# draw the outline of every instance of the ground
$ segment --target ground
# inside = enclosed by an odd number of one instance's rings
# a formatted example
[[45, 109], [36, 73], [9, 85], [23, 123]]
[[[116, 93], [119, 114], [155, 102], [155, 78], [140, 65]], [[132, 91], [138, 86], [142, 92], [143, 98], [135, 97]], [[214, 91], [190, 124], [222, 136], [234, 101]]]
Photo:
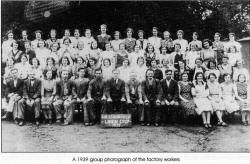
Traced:
[[176, 126], [169, 125], [165, 127], [147, 127], [136, 125], [131, 128], [113, 128], [105, 129], [98, 126], [87, 127], [80, 123], [76, 123], [73, 125], [66, 126], [56, 125], [41, 125], [38, 127], [33, 124], [29, 123], [22, 127], [20, 127], [9, 121], [2, 121], [2, 152], [250, 152], [250, 126], [244, 126], [238, 123], [232, 124], [228, 127], [218, 127], [214, 126], [211, 130], [207, 130], [200, 126], [174, 125]]

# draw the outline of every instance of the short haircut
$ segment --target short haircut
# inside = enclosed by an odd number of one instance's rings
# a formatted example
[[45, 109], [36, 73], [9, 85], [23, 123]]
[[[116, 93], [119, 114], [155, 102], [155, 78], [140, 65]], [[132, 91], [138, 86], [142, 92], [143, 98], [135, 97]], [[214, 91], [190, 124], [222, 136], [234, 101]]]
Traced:
[[216, 74], [212, 72], [211, 74], [210, 72], [207, 78], [210, 79], [211, 76], [214, 76], [217, 80], [217, 78]]
[[102, 71], [102, 69], [98, 68], [99, 69], [95, 69], [95, 73], [100, 71], [101, 73]]
[[217, 36], [221, 37], [221, 34], [218, 32], [217, 32], [213, 35], [219, 35]]
[[184, 31], [182, 30], [178, 30], [177, 33], [182, 33], [180, 34], [184, 35]]
[[241, 77], [243, 75], [245, 79], [244, 83], [245, 81], [246, 83], [246, 75], [242, 73], [240, 73], [237, 78], [237, 82], [239, 82], [240, 75]]
[[170, 71], [172, 75], [173, 71], [171, 69], [167, 69], [166, 71], [165, 69], [165, 74], [169, 73]]

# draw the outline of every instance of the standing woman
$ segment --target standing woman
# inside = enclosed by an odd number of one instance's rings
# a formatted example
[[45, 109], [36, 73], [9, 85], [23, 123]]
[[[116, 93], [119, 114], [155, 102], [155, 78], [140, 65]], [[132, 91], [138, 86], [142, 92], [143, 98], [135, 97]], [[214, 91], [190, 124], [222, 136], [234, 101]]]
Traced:
[[97, 36], [98, 47], [104, 51], [105, 49], [106, 42], [107, 43], [109, 43], [111, 39], [111, 36], [107, 34], [107, 26], [106, 24], [102, 24], [101, 26], [100, 24], [100, 28], [101, 34]]
[[229, 38], [229, 40], [226, 44], [225, 47], [225, 51], [226, 53], [231, 46], [235, 46], [236, 48], [236, 52], [240, 52], [241, 51], [241, 47], [242, 47], [240, 43], [234, 40], [236, 39], [235, 33], [230, 33], [228, 34]]
[[161, 47], [167, 47], [167, 45], [169, 42], [173, 42], [173, 40], [171, 39], [169, 31], [164, 31], [163, 35], [163, 39], [161, 43]]
[[138, 57], [137, 61], [137, 65], [136, 66], [132, 68], [136, 73], [138, 81], [141, 82], [144, 80], [145, 80], [146, 76], [146, 72], [148, 68], [146, 67], [145, 62], [145, 61], [144, 57]]
[[145, 54], [146, 64], [147, 67], [150, 67], [151, 66], [151, 62], [152, 60], [156, 60], [158, 65], [159, 61], [159, 57], [155, 52], [154, 46], [150, 44], [150, 45], [147, 46]]
[[246, 76], [243, 74], [239, 74], [236, 84], [237, 90], [236, 98], [238, 99], [237, 101], [240, 107], [242, 118], [242, 124], [246, 126], [250, 124], [250, 92], [249, 84], [246, 81]]
[[95, 70], [101, 67], [97, 65], [97, 60], [95, 58], [91, 57], [92, 58], [89, 58], [88, 64], [89, 62], [89, 67], [87, 69], [88, 78], [91, 80], [95, 78]]
[[142, 30], [138, 30], [138, 39], [136, 40], [136, 44], [139, 44], [141, 48], [141, 49], [145, 50], [146, 49], [148, 44], [148, 40], [146, 39], [144, 39], [144, 31]]
[[91, 58], [96, 58], [94, 59], [98, 62], [96, 63], [99, 63], [99, 61], [101, 53], [102, 50], [99, 48], [98, 47], [97, 41], [95, 40], [91, 43], [91, 47], [90, 47], [88, 60]]
[[239, 106], [236, 101], [235, 98], [237, 93], [237, 89], [235, 85], [235, 84], [232, 83], [230, 74], [226, 74], [228, 73], [224, 74], [224, 81], [225, 82], [221, 83], [222, 94], [222, 98], [225, 105], [226, 111], [231, 114], [232, 113], [233, 113], [239, 110]]
[[53, 104], [56, 93], [56, 83], [55, 79], [52, 78], [52, 70], [48, 69], [49, 70], [45, 70], [45, 77], [42, 81], [41, 90], [41, 106], [42, 110], [45, 120], [46, 123], [52, 124], [52, 116]]
[[71, 40], [69, 38], [65, 38], [63, 41], [63, 47], [62, 45], [58, 52], [60, 56], [60, 58], [66, 55], [68, 55], [67, 57], [69, 58], [71, 66], [72, 64], [73, 66], [73, 60], [75, 60], [76, 54], [76, 52], [74, 48], [71, 48], [73, 47], [69, 44], [71, 44]]
[[234, 82], [238, 80], [238, 76], [241, 74], [244, 74], [247, 82], [249, 82], [249, 71], [245, 68], [243, 66], [243, 62], [242, 60], [238, 60], [237, 62], [236, 60], [236, 67], [233, 67], [233, 80]]
[[134, 50], [134, 46], [136, 45], [136, 39], [134, 38], [132, 38], [133, 33], [133, 29], [131, 28], [127, 28], [126, 30], [126, 34], [127, 36], [124, 40], [125, 45], [125, 49], [130, 53]]
[[124, 59], [128, 59], [129, 55], [129, 54], [125, 48], [125, 44], [123, 43], [122, 42], [119, 46], [119, 50], [117, 51], [116, 62], [116, 68], [117, 68], [123, 65], [123, 63]]
[[46, 66], [46, 62], [47, 56], [48, 58], [50, 54], [50, 50], [45, 47], [45, 42], [44, 40], [40, 40], [39, 42], [38, 40], [38, 44], [36, 49], [35, 50], [36, 56], [40, 62], [41, 66], [44, 67]]
[[38, 47], [38, 42], [42, 40], [42, 31], [41, 30], [37, 30], [34, 32], [35, 36], [35, 40], [31, 41], [31, 45], [33, 51], [34, 50]]
[[176, 45], [174, 44], [179, 43], [181, 46], [181, 50], [180, 50], [182, 54], [185, 54], [188, 49], [188, 41], [184, 39], [183, 40], [184, 32], [183, 30], [178, 30], [177, 33], [177, 38], [178, 39], [174, 40], [173, 44]]
[[209, 97], [208, 97], [212, 105], [213, 109], [213, 110], [216, 114], [218, 119], [218, 126], [227, 126], [227, 124], [222, 120], [223, 114], [224, 110], [225, 112], [225, 107], [223, 102], [222, 99], [222, 94], [220, 85], [217, 80], [216, 80], [218, 76], [214, 73], [210, 73], [208, 76], [207, 86], [208, 86], [209, 93]]
[[231, 46], [230, 48], [229, 46], [228, 52], [225, 54], [228, 56], [229, 60], [228, 61], [231, 66], [234, 66], [235, 65], [237, 60], [242, 60], [242, 54], [241, 53], [236, 51], [236, 46]]
[[222, 59], [224, 55], [224, 45], [220, 40], [221, 34], [217, 32], [214, 34], [214, 40], [213, 45], [212, 47], [215, 52], [215, 53], [217, 57], [218, 66], [220, 64], [222, 64]]
[[155, 53], [159, 54], [160, 53], [160, 49], [162, 40], [162, 38], [158, 37], [158, 34], [159, 32], [157, 27], [153, 27], [152, 30], [152, 32], [153, 36], [148, 38], [148, 42], [154, 47]]
[[171, 58], [171, 54], [167, 53], [167, 48], [165, 47], [161, 47], [160, 52], [159, 59], [161, 64], [163, 60], [168, 61], [168, 63], [172, 64], [172, 65], [174, 64], [170, 62], [172, 62]]
[[74, 32], [74, 37], [71, 37], [72, 44], [71, 42], [71, 44], [73, 48], [77, 48], [78, 43], [81, 39], [80, 34], [80, 30], [79, 29], [75, 29]]
[[203, 49], [201, 51], [201, 58], [202, 58], [204, 62], [203, 63], [205, 67], [207, 67], [208, 61], [211, 60], [215, 60], [217, 64], [217, 57], [214, 55], [216, 55], [213, 49], [212, 48], [212, 42], [210, 40], [206, 39], [204, 39], [203, 42]]
[[22, 51], [18, 49], [18, 45], [16, 41], [13, 41], [11, 45], [12, 49], [9, 53], [8, 55], [8, 59], [9, 57], [13, 57], [15, 62], [20, 62], [21, 57], [22, 53]]
[[82, 37], [81, 40], [83, 41], [84, 47], [85, 49], [90, 50], [91, 46], [91, 43], [96, 40], [91, 36], [91, 29], [86, 29], [85, 32], [85, 37]]
[[2, 62], [5, 63], [8, 57], [8, 55], [13, 48], [12, 47], [14, 46], [10, 46], [14, 43], [12, 42], [15, 42], [13, 32], [14, 31], [10, 30], [6, 33], [7, 39], [8, 40], [3, 41], [2, 46]]
[[193, 32], [193, 39], [189, 44], [189, 50], [191, 50], [191, 45], [197, 45], [196, 49], [194, 50], [199, 51], [202, 49], [202, 42], [199, 40], [198, 39], [199, 36], [197, 32]]
[[17, 67], [18, 71], [18, 75], [20, 79], [25, 80], [28, 78], [28, 74], [31, 68], [31, 67], [28, 61], [27, 56], [23, 54], [21, 57], [21, 61], [20, 63], [16, 63], [15, 66], [16, 69]]
[[195, 60], [198, 58], [200, 58], [200, 51], [197, 51], [198, 47], [196, 44], [191, 44], [189, 45], [190, 47], [190, 51], [187, 52], [185, 56], [185, 58], [187, 66], [189, 66], [192, 70], [195, 66]]
[[120, 71], [119, 78], [121, 79], [125, 82], [128, 82], [130, 78], [130, 73], [131, 71], [129, 59], [125, 58], [123, 61], [123, 62], [122, 66], [118, 67], [119, 73]]
[[53, 43], [57, 43], [59, 46], [60, 42], [59, 39], [56, 38], [57, 33], [55, 29], [52, 29], [50, 30], [49, 39], [47, 39], [45, 43], [46, 43], [46, 46], [49, 50], [51, 48]]
[[73, 80], [78, 78], [79, 76], [78, 72], [79, 68], [83, 68], [86, 69], [87, 68], [87, 64], [86, 60], [85, 60], [80, 56], [78, 56], [76, 60], [76, 62], [73, 67], [72, 69], [73, 73], [73, 75], [71, 79], [73, 79]]
[[[65, 29], [64, 31], [64, 35], [60, 40], [60, 46], [61, 48], [65, 46], [65, 44], [63, 43], [65, 39], [69, 39], [70, 41], [69, 40], [70, 45], [72, 42], [71, 38], [72, 38], [70, 35], [70, 30], [69, 29]], [[70, 46], [72, 47], [71, 44]]]
[[178, 82], [179, 92], [180, 103], [181, 109], [182, 117], [186, 119], [186, 118], [190, 118], [193, 122], [194, 116], [196, 115], [195, 108], [196, 110], [196, 106], [193, 99], [192, 93], [191, 91], [194, 86], [192, 82], [189, 82], [188, 78], [188, 74], [187, 72], [183, 72], [181, 75], [181, 81]]
[[206, 84], [203, 80], [203, 73], [199, 72], [198, 74], [197, 72], [194, 83], [194, 88], [192, 88], [192, 94], [194, 97], [194, 101], [196, 105], [197, 106], [196, 111], [198, 115], [202, 115], [203, 123], [205, 128], [211, 128], [212, 126], [210, 123], [211, 114], [213, 111], [213, 109], [211, 103], [208, 98], [208, 90]]
[[86, 62], [88, 60], [89, 56], [89, 49], [84, 47], [84, 43], [83, 40], [80, 40], [77, 45], [78, 50], [77, 48], [76, 51], [76, 57], [80, 57], [78, 56], [82, 57]]
[[121, 48], [119, 48], [121, 43], [123, 43], [123, 41], [124, 40], [120, 39], [120, 32], [119, 31], [115, 31], [114, 34], [114, 40], [111, 41], [111, 45], [114, 51], [116, 52]]

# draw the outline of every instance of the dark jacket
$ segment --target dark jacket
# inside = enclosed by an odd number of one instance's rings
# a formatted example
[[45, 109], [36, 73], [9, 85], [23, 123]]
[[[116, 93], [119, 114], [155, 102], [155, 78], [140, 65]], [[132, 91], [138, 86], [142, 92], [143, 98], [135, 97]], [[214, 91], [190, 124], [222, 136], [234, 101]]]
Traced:
[[87, 94], [89, 99], [90, 97], [96, 100], [98, 99], [99, 100], [102, 98], [105, 93], [105, 84], [104, 80], [100, 80], [100, 81], [95, 78], [96, 79], [92, 79], [89, 83], [88, 91]]
[[59, 80], [61, 81], [57, 82], [56, 87], [56, 96], [60, 98], [64, 98], [66, 95], [66, 97], [68, 96], [72, 96], [72, 98], [76, 98], [76, 94], [75, 89], [76, 89], [75, 87], [75, 83], [73, 81], [69, 80], [66, 83], [65, 81], [66, 85], [66, 89], [68, 90], [64, 90], [64, 84], [63, 80]]
[[119, 79], [118, 78], [118, 82], [116, 85], [116, 80], [115, 82], [114, 78], [112, 78], [108, 80], [106, 84], [106, 94], [108, 98], [115, 99], [121, 99], [123, 96], [125, 99], [125, 82], [123, 80]]
[[147, 79], [143, 81], [141, 87], [142, 85], [142, 95], [144, 100], [154, 101], [159, 100], [161, 99], [162, 91], [161, 84], [160, 86], [160, 81], [156, 79], [153, 79], [153, 82], [151, 86], [150, 87], [149, 82]]
[[86, 78], [84, 78], [84, 79], [80, 81], [79, 78], [75, 80], [76, 90], [77, 97], [81, 99], [85, 97], [86, 99], [87, 95], [89, 80]]
[[176, 81], [172, 79], [171, 79], [168, 87], [167, 84], [166, 79], [162, 79], [164, 80], [161, 80], [162, 94], [162, 100], [168, 100], [169, 102], [173, 100], [176, 101], [178, 101], [179, 94], [179, 90], [178, 85]]
[[23, 97], [26, 98], [30, 98], [34, 99], [42, 97], [41, 96], [41, 81], [37, 79], [34, 80], [34, 83], [32, 87], [31, 84], [31, 80], [29, 79], [25, 81], [24, 82], [23, 93]]
[[23, 96], [23, 88], [24, 84], [23, 80], [22, 80], [18, 78], [17, 81], [16, 88], [14, 85], [14, 81], [12, 78], [6, 85], [6, 97], [7, 97], [9, 93], [19, 94], [17, 95], [22, 96]]

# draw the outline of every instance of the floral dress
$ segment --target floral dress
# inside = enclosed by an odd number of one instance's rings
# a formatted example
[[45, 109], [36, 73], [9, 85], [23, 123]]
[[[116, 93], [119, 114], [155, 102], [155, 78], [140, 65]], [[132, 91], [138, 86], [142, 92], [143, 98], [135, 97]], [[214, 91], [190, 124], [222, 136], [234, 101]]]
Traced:
[[248, 97], [248, 101], [249, 102], [245, 103], [239, 100], [237, 101], [239, 105], [241, 110], [244, 111], [250, 111], [250, 104], [248, 96], [248, 87], [247, 83], [238, 83], [240, 82], [236, 83], [236, 84], [238, 95], [241, 99], [246, 100]]
[[193, 100], [192, 94], [191, 93], [191, 89], [193, 86], [193, 84], [191, 83], [186, 84], [186, 85], [180, 81], [178, 84], [179, 84], [180, 90], [180, 96], [181, 96], [187, 100], [189, 101], [187, 102], [183, 102], [185, 101], [180, 100], [180, 105], [182, 109], [183, 116], [186, 117], [190, 115], [194, 115], [196, 114], [195, 111], [196, 106]]
[[132, 38], [131, 39], [127, 38], [125, 40], [124, 38], [125, 48], [130, 54], [134, 49], [135, 44], [136, 46], [136, 39]]

